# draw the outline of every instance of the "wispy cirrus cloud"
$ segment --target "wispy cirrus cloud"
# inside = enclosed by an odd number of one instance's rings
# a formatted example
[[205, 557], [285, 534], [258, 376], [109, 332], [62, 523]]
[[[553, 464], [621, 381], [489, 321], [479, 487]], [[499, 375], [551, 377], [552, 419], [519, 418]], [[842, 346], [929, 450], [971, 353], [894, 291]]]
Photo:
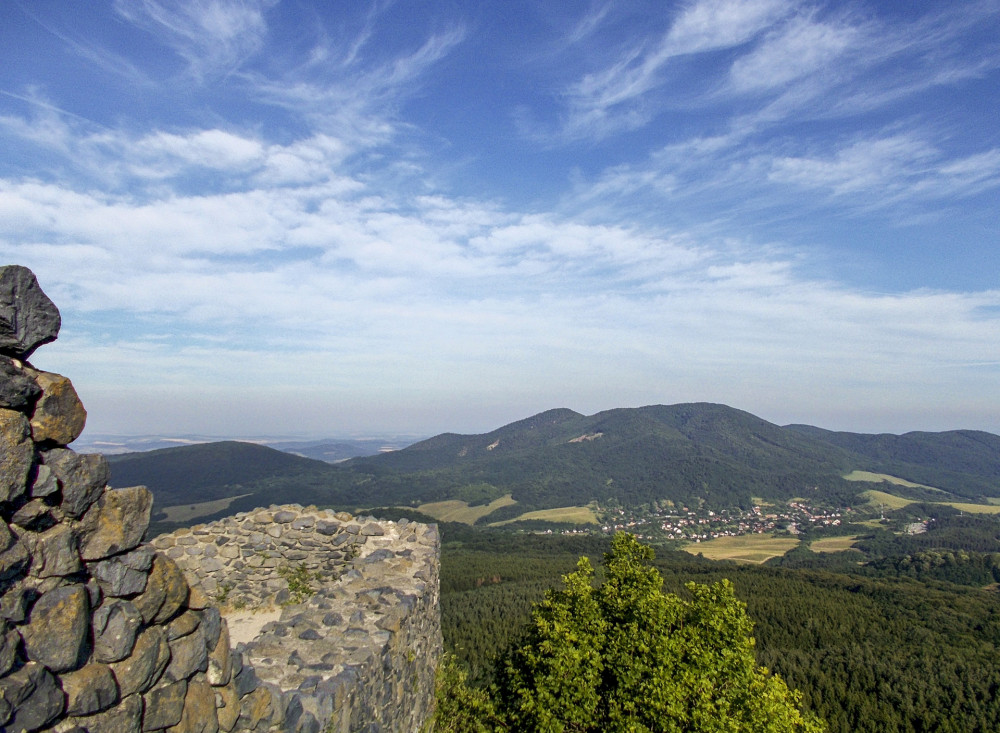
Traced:
[[196, 77], [230, 73], [239, 67], [243, 61], [260, 50], [267, 34], [266, 11], [277, 0], [184, 0], [167, 3], [156, 0], [115, 0], [115, 9], [122, 18], [145, 29], [172, 49], [186, 61], [190, 73]]

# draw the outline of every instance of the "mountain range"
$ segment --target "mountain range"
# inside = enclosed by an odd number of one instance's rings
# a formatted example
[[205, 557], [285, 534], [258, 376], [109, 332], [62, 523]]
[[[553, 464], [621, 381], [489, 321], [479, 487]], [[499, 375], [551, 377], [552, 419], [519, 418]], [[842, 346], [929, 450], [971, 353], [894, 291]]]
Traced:
[[872, 485], [844, 480], [853, 470], [892, 475], [915, 485], [892, 486], [914, 499], [983, 502], [1000, 495], [1000, 436], [978, 431], [917, 432], [901, 435], [836, 432], [805, 425], [779, 426], [737, 409], [718, 404], [695, 403], [614, 409], [587, 416], [568, 409], [553, 409], [480, 435], [441, 434], [397, 451], [354, 458], [334, 466], [254, 444], [223, 442], [112, 456], [112, 485], [144, 484], [152, 488], [158, 508], [240, 497], [218, 511], [219, 515], [271, 503], [329, 504], [342, 507], [411, 506], [452, 499], [481, 505], [510, 494], [516, 505], [499, 508], [489, 515], [490, 521], [511, 518], [529, 510], [581, 505], [594, 501], [632, 506], [653, 502], [702, 503], [717, 506], [747, 506], [760, 498], [784, 500], [798, 496], [847, 506]]

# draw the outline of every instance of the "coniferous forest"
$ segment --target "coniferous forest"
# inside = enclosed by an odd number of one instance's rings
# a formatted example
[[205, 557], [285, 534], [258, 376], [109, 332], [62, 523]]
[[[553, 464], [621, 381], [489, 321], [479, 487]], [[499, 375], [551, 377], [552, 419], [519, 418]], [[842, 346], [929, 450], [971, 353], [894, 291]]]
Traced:
[[[1000, 653], [1000, 599], [994, 590], [942, 579], [919, 580], [888, 561], [857, 568], [857, 572], [742, 565], [706, 561], [681, 552], [659, 549], [654, 563], [664, 578], [664, 590], [684, 596], [687, 581], [708, 584], [729, 578], [753, 621], [758, 661], [802, 693], [803, 707], [824, 720], [830, 732], [993, 731], [1000, 729]], [[579, 555], [588, 555], [597, 565], [610, 544], [606, 539], [474, 532], [445, 526], [442, 562], [442, 619], [446, 646], [467, 669], [471, 683], [484, 686], [494, 681], [496, 658], [521, 638], [533, 606], [573, 568]], [[967, 575], [961, 562], [942, 563], [938, 567], [951, 567], [959, 581]]]

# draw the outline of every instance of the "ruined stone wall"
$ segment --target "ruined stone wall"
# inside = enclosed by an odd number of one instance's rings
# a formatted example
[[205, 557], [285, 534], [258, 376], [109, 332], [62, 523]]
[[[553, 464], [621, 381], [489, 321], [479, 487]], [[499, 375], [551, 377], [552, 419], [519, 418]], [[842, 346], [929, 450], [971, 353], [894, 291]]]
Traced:
[[[156, 540], [164, 551], [140, 542], [149, 524], [152, 497], [145, 487], [110, 489], [108, 463], [99, 455], [80, 455], [66, 447], [82, 432], [87, 415], [68, 378], [34, 369], [27, 360], [36, 348], [57, 338], [60, 315], [27, 269], [10, 265], [0, 272], [0, 732], [55, 731], [62, 733], [218, 732], [417, 731], [425, 718], [433, 697], [433, 673], [440, 649], [437, 573], [438, 543], [436, 528], [402, 522], [383, 524], [294, 507], [260, 511]], [[240, 599], [248, 606], [278, 605], [282, 614], [249, 643], [231, 649], [228, 623], [217, 606], [231, 595], [230, 608]]]
[[383, 522], [293, 505], [254, 511], [158, 537], [151, 543], [182, 567], [193, 588], [220, 601], [224, 614], [245, 623], [277, 606], [281, 617], [265, 624], [253, 639], [236, 647], [255, 670], [257, 678], [284, 696], [286, 706], [312, 716], [329, 731], [417, 731], [432, 708], [434, 672], [441, 648], [438, 590], [439, 539], [436, 527], [407, 522]]

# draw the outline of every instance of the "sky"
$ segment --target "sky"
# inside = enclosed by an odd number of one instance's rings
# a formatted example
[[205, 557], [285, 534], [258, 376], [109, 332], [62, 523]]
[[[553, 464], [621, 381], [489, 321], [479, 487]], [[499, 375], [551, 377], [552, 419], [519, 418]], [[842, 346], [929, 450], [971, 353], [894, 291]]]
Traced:
[[6, 0], [0, 11], [0, 260], [30, 267], [63, 314], [61, 338], [32, 355], [35, 367], [69, 375], [88, 410], [88, 433], [329, 436], [393, 433], [481, 432], [557, 406], [588, 414], [611, 408], [702, 401], [725, 403], [772, 421], [862, 432], [1000, 428], [1000, 0], [876, 2], [715, 0], [542, 3], [519, 0], [111, 0]]

